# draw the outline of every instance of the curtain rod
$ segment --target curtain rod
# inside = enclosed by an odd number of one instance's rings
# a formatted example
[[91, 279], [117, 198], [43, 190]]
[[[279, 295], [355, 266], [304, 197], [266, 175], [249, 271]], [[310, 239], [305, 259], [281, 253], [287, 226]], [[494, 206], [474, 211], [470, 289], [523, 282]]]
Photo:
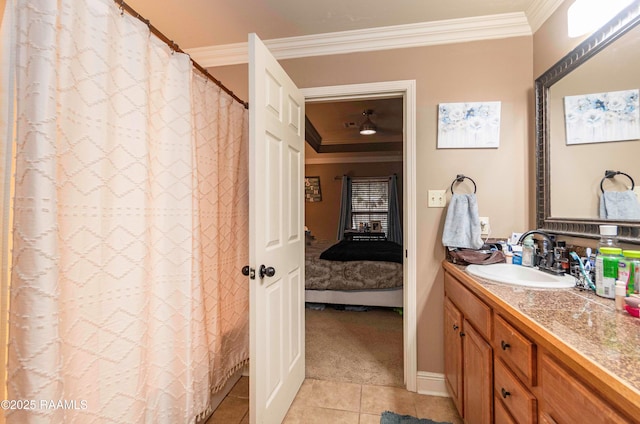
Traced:
[[[353, 179], [364, 180], [381, 180], [390, 178], [397, 175], [395, 172], [394, 174], [385, 176], [373, 176], [367, 177], [353, 176], [349, 176], [349, 177]], [[348, 176], [349, 175], [343, 175], [341, 176], [336, 176], [335, 175], [334, 180], [341, 180], [344, 176]]]
[[[168, 45], [173, 51], [186, 54], [183, 50], [180, 49], [177, 43], [167, 37], [150, 23], [150, 20], [144, 18], [134, 9], [122, 0], [113, 0], [120, 8], [147, 25], [150, 31]], [[249, 109], [249, 104], [241, 99], [236, 95], [221, 82], [214, 77], [204, 68], [190, 57], [193, 66], [219, 87], [247, 109]]]

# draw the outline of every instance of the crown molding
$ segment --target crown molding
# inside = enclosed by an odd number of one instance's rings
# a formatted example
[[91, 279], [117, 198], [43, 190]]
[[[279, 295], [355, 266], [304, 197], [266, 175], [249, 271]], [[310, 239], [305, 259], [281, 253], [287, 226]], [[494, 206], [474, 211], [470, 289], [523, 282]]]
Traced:
[[526, 11], [526, 15], [532, 31], [534, 34], [565, 0], [534, 0]]
[[305, 158], [305, 165], [318, 165], [327, 164], [350, 163], [373, 163], [396, 162], [402, 162], [403, 160], [402, 154], [398, 156], [337, 156], [331, 157], [309, 158]]
[[[524, 12], [473, 17], [357, 30], [266, 40], [264, 43], [278, 60], [296, 58], [405, 48], [524, 36], [529, 36], [533, 33]], [[204, 67], [213, 67], [248, 63], [248, 53], [247, 42], [224, 45], [184, 49], [197, 63]]]

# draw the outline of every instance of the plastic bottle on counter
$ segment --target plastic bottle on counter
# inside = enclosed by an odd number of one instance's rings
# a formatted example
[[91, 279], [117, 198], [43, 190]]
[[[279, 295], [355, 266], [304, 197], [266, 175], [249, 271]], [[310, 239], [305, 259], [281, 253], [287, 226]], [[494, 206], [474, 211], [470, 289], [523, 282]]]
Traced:
[[619, 261], [618, 278], [626, 284], [627, 296], [639, 292], [640, 286], [640, 251], [636, 250], [623, 250], [623, 259]]
[[534, 265], [535, 250], [534, 245], [533, 238], [530, 236], [526, 237], [523, 243], [522, 256], [522, 266], [533, 267]]
[[505, 262], [508, 264], [513, 264], [513, 252], [509, 251], [505, 251], [507, 252], [504, 252], [505, 258]]
[[616, 310], [621, 311], [624, 309], [624, 305], [625, 303], [624, 299], [626, 295], [626, 285], [624, 281], [617, 281], [615, 287], [615, 302]]
[[570, 270], [569, 271], [570, 266], [569, 261], [569, 253], [566, 247], [566, 241], [558, 241], [554, 253], [555, 259], [558, 263], [560, 268], [566, 273], [568, 274]]
[[596, 294], [599, 296], [612, 299], [615, 298], [615, 287], [618, 276], [619, 261], [622, 259], [622, 249], [615, 247], [600, 247], [596, 259]]
[[599, 225], [600, 235], [600, 240], [598, 244], [598, 251], [602, 247], [607, 247], [609, 248], [614, 247], [618, 247], [617, 232], [617, 225]]

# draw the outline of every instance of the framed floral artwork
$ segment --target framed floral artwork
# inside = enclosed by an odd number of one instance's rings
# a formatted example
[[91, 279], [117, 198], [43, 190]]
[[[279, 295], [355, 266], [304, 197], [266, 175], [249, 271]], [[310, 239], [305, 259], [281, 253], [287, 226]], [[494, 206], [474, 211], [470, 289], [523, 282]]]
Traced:
[[639, 92], [638, 88], [630, 90], [571, 96], [565, 96], [564, 101], [566, 140], [566, 145], [631, 140], [640, 139], [640, 123]]
[[438, 131], [437, 148], [499, 148], [500, 136], [501, 110], [501, 101], [494, 102], [458, 103], [444, 103], [439, 105], [438, 116]]

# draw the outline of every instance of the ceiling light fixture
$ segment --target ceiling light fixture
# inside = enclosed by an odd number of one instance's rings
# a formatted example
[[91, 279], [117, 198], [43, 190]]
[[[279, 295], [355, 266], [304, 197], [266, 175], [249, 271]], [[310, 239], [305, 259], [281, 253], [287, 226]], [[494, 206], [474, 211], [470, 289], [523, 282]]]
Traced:
[[594, 31], [599, 28], [611, 19], [618, 13], [632, 2], [631, 0], [609, 0], [605, 1], [599, 0], [577, 0], [568, 8], [568, 35], [571, 39]]
[[376, 133], [377, 129], [374, 123], [371, 122], [370, 117], [370, 115], [374, 112], [371, 110], [366, 110], [362, 113], [366, 118], [364, 122], [360, 125], [360, 134], [363, 135], [371, 135]]

